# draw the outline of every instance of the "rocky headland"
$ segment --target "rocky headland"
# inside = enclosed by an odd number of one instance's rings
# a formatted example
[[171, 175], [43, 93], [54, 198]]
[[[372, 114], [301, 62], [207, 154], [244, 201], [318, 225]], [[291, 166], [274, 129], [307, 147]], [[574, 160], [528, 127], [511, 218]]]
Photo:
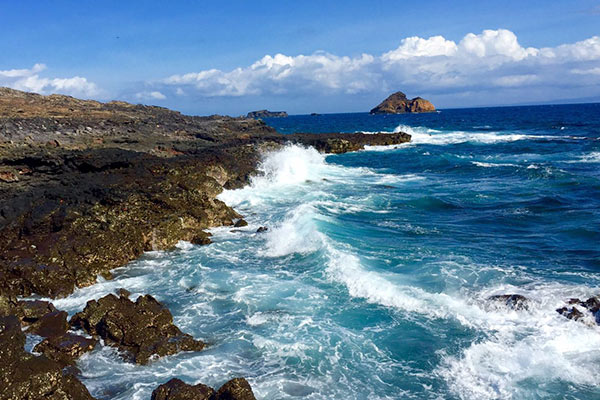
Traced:
[[420, 97], [409, 99], [407, 97], [404, 93], [399, 91], [400, 92], [393, 93], [377, 106], [370, 111], [371, 114], [387, 114], [410, 113], [415, 113], [432, 112], [437, 111], [431, 102]]
[[[0, 256], [0, 384], [4, 387], [0, 399], [42, 398], [75, 399], [91, 398], [89, 392], [77, 379], [76, 358], [93, 349], [99, 339], [120, 349], [125, 358], [140, 364], [181, 351], [200, 351], [205, 343], [182, 332], [173, 324], [170, 311], [148, 294], [129, 301], [126, 291], [89, 302], [85, 309], [71, 318], [48, 302], [22, 299], [34, 295], [52, 298], [66, 297], [76, 288], [92, 285], [100, 274], [110, 280], [112, 269], [125, 265], [149, 250], [170, 250], [180, 239], [201, 245], [210, 244], [210, 236], [205, 230], [211, 227], [243, 225], [242, 216], [215, 197], [224, 189], [238, 188], [248, 183], [264, 153], [290, 143], [310, 145], [325, 153], [340, 153], [362, 149], [367, 145], [392, 145], [410, 141], [408, 134], [304, 134], [282, 135], [259, 120], [218, 116], [202, 117], [187, 116], [164, 108], [116, 102], [102, 103], [58, 95], [45, 96], [0, 88]], [[217, 391], [211, 389], [209, 399], [247, 399], [252, 392], [244, 381], [235, 380]], [[34, 349], [40, 356], [25, 351], [23, 328], [44, 338]]]
[[271, 111], [264, 109], [265, 110], [252, 111], [247, 114], [247, 118], [259, 119], [260, 118], [284, 117], [288, 117], [288, 116], [287, 112], [283, 111]]

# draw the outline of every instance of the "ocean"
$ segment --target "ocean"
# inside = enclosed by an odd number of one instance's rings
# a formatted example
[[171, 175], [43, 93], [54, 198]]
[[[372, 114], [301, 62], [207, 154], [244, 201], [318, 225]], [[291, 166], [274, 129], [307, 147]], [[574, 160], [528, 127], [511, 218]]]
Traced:
[[[294, 144], [264, 156], [259, 175], [244, 189], [224, 191], [219, 197], [246, 217], [248, 227], [212, 229], [214, 244], [199, 247], [182, 241], [173, 252], [147, 252], [141, 259], [115, 271], [115, 280], [99, 282], [53, 303], [71, 314], [81, 310], [89, 298], [98, 298], [123, 286], [136, 295], [151, 294], [168, 307], [182, 330], [211, 344], [206, 351], [163, 357], [144, 367], [122, 361], [115, 349], [101, 345], [78, 361], [82, 379], [93, 395], [102, 399], [149, 399], [153, 389], [171, 378], [218, 387], [232, 377], [247, 377], [258, 399], [600, 399], [600, 325], [567, 319], [554, 311], [574, 296], [583, 299], [600, 294], [600, 104], [563, 105], [441, 110], [437, 113], [397, 115], [335, 114], [266, 119], [281, 132], [356, 132], [403, 131], [412, 135], [412, 143], [338, 155], [324, 155]], [[519, 294], [528, 298], [528, 309], [512, 310], [487, 298], [503, 294]], [[269, 231], [256, 232], [263, 225]]]

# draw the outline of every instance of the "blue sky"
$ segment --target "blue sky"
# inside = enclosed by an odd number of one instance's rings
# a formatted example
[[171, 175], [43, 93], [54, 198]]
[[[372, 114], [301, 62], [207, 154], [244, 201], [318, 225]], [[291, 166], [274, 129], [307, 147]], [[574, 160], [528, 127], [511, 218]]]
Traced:
[[4, 1], [0, 9], [0, 85], [44, 93], [58, 92], [102, 100], [119, 99], [171, 107], [193, 114], [225, 113], [235, 115], [259, 108], [283, 109], [293, 113], [367, 111], [393, 90], [431, 99], [439, 108], [450, 107], [600, 100], [600, 1], [557, 0], [549, 1], [431, 1], [422, 3], [394, 1], [231, 1], [227, 2], [173, 1], [19, 1]]

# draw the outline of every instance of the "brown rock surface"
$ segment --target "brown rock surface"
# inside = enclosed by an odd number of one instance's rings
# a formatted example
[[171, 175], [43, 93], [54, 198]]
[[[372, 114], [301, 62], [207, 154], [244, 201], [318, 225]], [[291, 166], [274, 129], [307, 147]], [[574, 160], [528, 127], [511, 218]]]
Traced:
[[409, 100], [403, 92], [396, 92], [391, 95], [381, 103], [370, 111], [371, 114], [386, 114], [411, 113], [432, 112], [436, 110], [432, 103], [420, 97], [417, 97]]
[[100, 337], [104, 340], [105, 344], [117, 347], [125, 352], [131, 360], [139, 364], [147, 364], [152, 355], [161, 356], [170, 355], [182, 351], [199, 351], [203, 349], [205, 343], [193, 339], [190, 335], [182, 333], [173, 323], [173, 319], [169, 310], [151, 296], [147, 295], [138, 297], [135, 303], [125, 297], [120, 297], [110, 294], [96, 301], [90, 300], [83, 311], [73, 316], [70, 323], [73, 328], [83, 329], [91, 335]]
[[20, 321], [16, 316], [0, 317], [0, 400], [40, 399], [59, 400], [86, 400], [93, 399], [83, 384], [72, 375], [64, 374], [60, 365], [44, 356], [35, 356], [24, 351], [25, 336], [21, 329]]
[[187, 384], [179, 379], [175, 378], [153, 390], [151, 400], [256, 400], [252, 390], [248, 382], [243, 378], [235, 378], [227, 382], [217, 391], [203, 384], [191, 385]]

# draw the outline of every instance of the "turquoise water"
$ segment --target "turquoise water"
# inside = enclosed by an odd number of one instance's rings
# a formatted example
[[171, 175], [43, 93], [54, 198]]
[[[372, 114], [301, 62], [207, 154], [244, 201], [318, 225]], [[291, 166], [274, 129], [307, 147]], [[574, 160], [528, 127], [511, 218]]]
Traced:
[[[183, 330], [212, 344], [207, 351], [165, 357], [145, 367], [124, 363], [112, 348], [101, 346], [78, 362], [86, 385], [99, 398], [148, 399], [153, 388], [173, 377], [218, 386], [234, 376], [246, 376], [259, 399], [539, 399], [600, 399], [600, 328], [592, 323], [572, 322], [554, 312], [569, 297], [587, 298], [600, 292], [600, 104], [584, 105], [448, 110], [433, 114], [382, 116], [351, 114], [292, 117], [267, 121], [284, 133], [300, 131], [405, 131], [413, 135], [413, 143], [326, 157], [309, 148], [291, 146], [265, 156], [260, 175], [245, 189], [224, 192], [220, 198], [244, 215], [249, 227], [213, 229], [214, 243], [206, 247], [180, 243], [178, 251], [149, 253], [129, 266], [116, 271], [116, 278], [81, 290], [55, 304], [73, 313], [83, 308], [86, 301], [124, 287], [136, 295], [150, 293], [166, 304]], [[529, 310], [510, 311], [486, 300], [492, 294], [519, 293], [530, 298]], [[266, 233], [255, 233], [260, 225], [270, 228]]]

